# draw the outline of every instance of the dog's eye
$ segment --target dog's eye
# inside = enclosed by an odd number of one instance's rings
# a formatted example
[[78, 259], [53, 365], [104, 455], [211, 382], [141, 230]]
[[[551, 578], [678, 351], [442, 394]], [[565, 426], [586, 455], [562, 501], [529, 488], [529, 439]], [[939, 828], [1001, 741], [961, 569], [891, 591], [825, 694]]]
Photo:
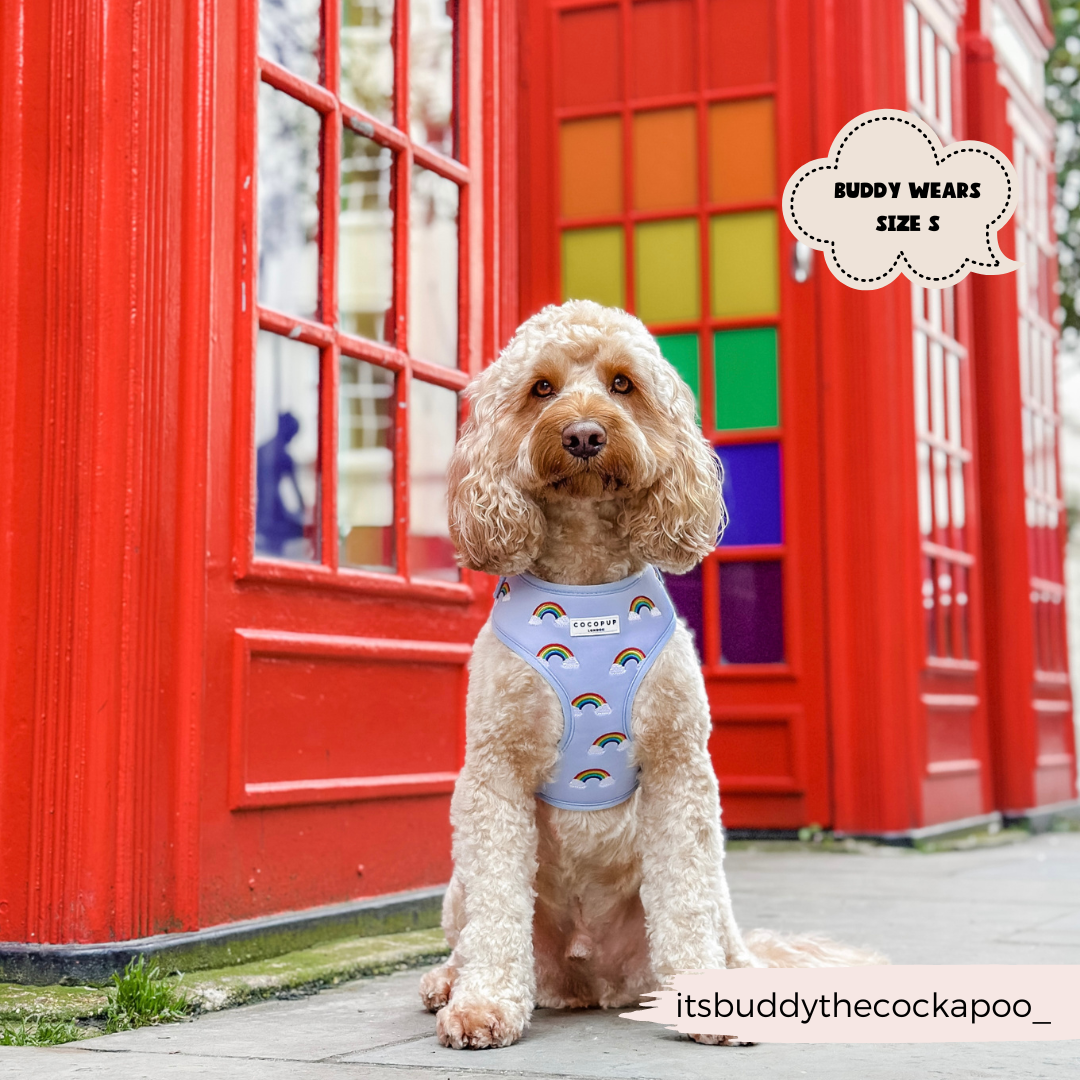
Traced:
[[542, 379], [536, 382], [532, 389], [533, 396], [542, 398], [552, 396], [555, 392], [554, 386], [547, 380]]
[[619, 374], [614, 377], [612, 384], [612, 391], [619, 394], [627, 394], [633, 389], [633, 385], [629, 378], [623, 374]]

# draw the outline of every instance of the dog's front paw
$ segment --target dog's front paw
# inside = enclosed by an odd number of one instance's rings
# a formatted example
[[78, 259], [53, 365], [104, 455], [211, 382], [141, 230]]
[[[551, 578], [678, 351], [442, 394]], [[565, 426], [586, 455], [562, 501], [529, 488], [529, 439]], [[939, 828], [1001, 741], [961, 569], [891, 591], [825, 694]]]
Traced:
[[750, 1046], [756, 1044], [738, 1040], [735, 1036], [730, 1036], [706, 1034], [689, 1034], [689, 1038], [698, 1043], [704, 1045], [739, 1046]]
[[449, 966], [443, 966], [425, 973], [422, 977], [420, 983], [420, 995], [424, 1006], [428, 1011], [436, 1013], [446, 1006], [450, 998], [454, 980], [455, 970]]
[[442, 1045], [457, 1049], [477, 1049], [509, 1046], [520, 1038], [528, 1024], [528, 1014], [522, 1006], [514, 1002], [502, 1002], [478, 998], [454, 998], [437, 1014], [437, 1035]]

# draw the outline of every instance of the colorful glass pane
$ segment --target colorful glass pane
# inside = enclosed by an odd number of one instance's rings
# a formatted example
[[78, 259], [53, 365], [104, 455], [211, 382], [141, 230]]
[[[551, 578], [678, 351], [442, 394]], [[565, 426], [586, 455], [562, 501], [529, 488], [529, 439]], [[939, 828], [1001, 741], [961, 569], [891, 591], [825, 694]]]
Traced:
[[692, 390], [698, 405], [698, 418], [700, 422], [699, 361], [699, 339], [697, 333], [662, 335], [655, 338], [663, 355]]
[[720, 564], [721, 662], [746, 664], [779, 663], [785, 659], [783, 624], [782, 567], [779, 561], [746, 561]]
[[720, 543], [725, 547], [782, 543], [780, 446], [775, 442], [736, 444], [718, 447], [716, 451], [723, 465], [723, 496], [730, 520]]
[[774, 79], [773, 0], [707, 0], [706, 75], [708, 89], [768, 83]]
[[776, 314], [779, 304], [778, 259], [777, 252], [778, 240], [776, 214], [771, 210], [713, 216], [710, 223], [710, 237], [712, 276], [712, 307], [714, 317], [727, 318]]
[[638, 113], [633, 118], [633, 202], [636, 210], [674, 209], [696, 205], [698, 199], [697, 115], [695, 109], [691, 107]]
[[639, 0], [631, 5], [631, 33], [632, 49], [630, 74], [631, 94], [634, 98], [654, 97], [691, 91], [697, 87], [693, 44], [696, 34], [694, 5], [692, 0]]
[[713, 203], [732, 203], [773, 198], [776, 192], [776, 167], [774, 105], [772, 97], [717, 103], [710, 106], [708, 116], [709, 160], [709, 200]]
[[622, 97], [620, 11], [617, 6], [562, 12], [558, 21], [558, 73], [556, 79], [556, 94], [560, 106], [590, 105], [619, 101]]
[[777, 333], [774, 327], [765, 327], [715, 332], [714, 337], [716, 430], [727, 430], [778, 426], [778, 412], [777, 361]]
[[564, 218], [591, 217], [620, 214], [623, 208], [622, 189], [622, 122], [619, 116], [564, 122], [560, 128], [561, 177], [561, 213]]
[[645, 223], [634, 226], [636, 313], [645, 323], [663, 323], [695, 321], [700, 317], [700, 296], [698, 226], [697, 219], [689, 218]]
[[610, 227], [568, 230], [562, 233], [562, 267], [563, 299], [590, 299], [608, 306], [625, 307], [625, 271], [622, 227]]
[[704, 660], [704, 635], [702, 567], [699, 565], [689, 572], [681, 575], [665, 575], [665, 584], [678, 614], [685, 619], [695, 638], [695, 644], [700, 658]]

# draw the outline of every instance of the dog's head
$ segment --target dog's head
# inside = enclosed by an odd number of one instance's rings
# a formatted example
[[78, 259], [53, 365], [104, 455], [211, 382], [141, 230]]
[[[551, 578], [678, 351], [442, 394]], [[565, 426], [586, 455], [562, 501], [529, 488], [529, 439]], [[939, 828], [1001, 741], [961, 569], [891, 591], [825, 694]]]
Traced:
[[536, 559], [544, 539], [546, 505], [559, 500], [619, 500], [618, 519], [639, 558], [671, 572], [684, 572], [698, 563], [715, 545], [724, 520], [717, 458], [697, 428], [693, 395], [662, 356], [654, 339], [636, 317], [587, 301], [547, 307], [524, 323], [499, 358], [470, 387], [471, 409], [449, 468], [449, 528], [463, 566], [492, 573], [513, 574], [527, 569]]

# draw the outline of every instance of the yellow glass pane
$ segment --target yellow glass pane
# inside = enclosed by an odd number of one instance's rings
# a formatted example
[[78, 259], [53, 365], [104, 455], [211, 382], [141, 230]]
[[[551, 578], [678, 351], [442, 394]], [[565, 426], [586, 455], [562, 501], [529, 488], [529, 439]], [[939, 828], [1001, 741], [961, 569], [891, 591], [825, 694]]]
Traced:
[[696, 111], [693, 107], [638, 113], [633, 118], [633, 194], [635, 210], [673, 209], [697, 205], [698, 187], [697, 126]]
[[772, 97], [744, 101], [717, 103], [709, 107], [708, 120], [709, 144], [709, 198], [712, 203], [727, 203], [773, 198], [776, 192], [776, 168], [774, 106]]
[[622, 227], [610, 227], [568, 230], [562, 234], [562, 267], [563, 299], [591, 299], [606, 306], [625, 307], [625, 270]]
[[710, 223], [710, 235], [712, 282], [712, 310], [715, 317], [736, 317], [776, 313], [779, 305], [779, 296], [776, 213], [770, 210], [714, 216]]
[[645, 323], [670, 323], [697, 320], [700, 315], [700, 262], [697, 219], [692, 218], [638, 224], [635, 228], [635, 271], [636, 313]]
[[622, 188], [622, 148], [621, 117], [613, 116], [566, 122], [560, 126], [561, 182], [561, 213], [564, 218], [594, 217], [621, 213], [623, 209]]

